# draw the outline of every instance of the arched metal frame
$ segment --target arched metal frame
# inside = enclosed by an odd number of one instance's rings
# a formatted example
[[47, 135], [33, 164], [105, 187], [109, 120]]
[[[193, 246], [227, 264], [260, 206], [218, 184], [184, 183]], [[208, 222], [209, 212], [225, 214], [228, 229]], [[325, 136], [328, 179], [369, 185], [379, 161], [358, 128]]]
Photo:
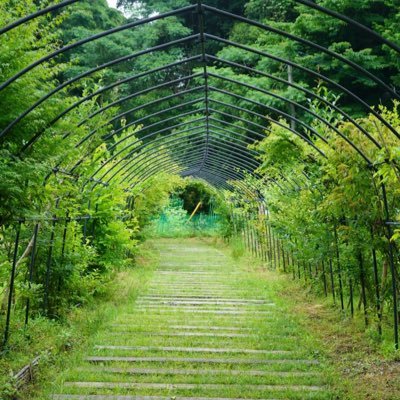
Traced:
[[[239, 49], [299, 70], [311, 77], [317, 78], [340, 93], [344, 93], [382, 123], [399, 139], [400, 133], [381, 115], [353, 92], [325, 75], [294, 62], [205, 32], [205, 22], [207, 13], [243, 23], [288, 39], [314, 51], [318, 51], [345, 64], [383, 89], [394, 99], [400, 99], [400, 95], [387, 83], [374, 74], [346, 57], [316, 43], [265, 24], [206, 5], [199, 0], [196, 4], [113, 28], [62, 47], [40, 58], [0, 84], [0, 92], [37, 67], [55, 59], [70, 50], [119, 32], [173, 16], [178, 16], [191, 12], [197, 15], [198, 33], [131, 54], [108, 62], [74, 77], [50, 91], [2, 129], [0, 136], [4, 140], [23, 119], [52, 96], [60, 93], [71, 85], [99, 70], [132, 60], [155, 51], [161, 51], [172, 46], [198, 41], [200, 54], [117, 81], [81, 99], [63, 111], [45, 126], [50, 127], [83, 103], [114, 87], [188, 63], [197, 62], [203, 72], [192, 74], [170, 82], [160, 83], [117, 100], [99, 109], [86, 117], [78, 126], [89, 126], [92, 118], [127, 101], [144, 94], [186, 81], [204, 79], [203, 85], [134, 108], [118, 115], [92, 131], [76, 145], [81, 145], [99, 130], [115, 123], [118, 119], [149, 107], [199, 90], [204, 91], [204, 97], [180, 104], [129, 122], [127, 126], [133, 126], [148, 119], [160, 116], [166, 112], [203, 102], [205, 107], [182, 113], [161, 122], [176, 121], [172, 125], [157, 131], [158, 122], [139, 129], [134, 135], [150, 130], [145, 136], [130, 142], [122, 150], [112, 152], [121, 142], [129, 139], [130, 135], [110, 146], [111, 156], [89, 177], [85, 177], [86, 182], [103, 183], [102, 178], [118, 167], [105, 186], [121, 175], [127, 184], [136, 179], [148, 180], [163, 168], [173, 171], [178, 168], [171, 159], [164, 161], [162, 157], [154, 156], [157, 165], [143, 175], [141, 171], [147, 166], [140, 162], [142, 155], [157, 153], [157, 148], [165, 148], [165, 140], [152, 140], [156, 135], [169, 133], [182, 126], [201, 122], [204, 126], [195, 125], [203, 134], [203, 138], [199, 138], [192, 155], [185, 149], [186, 156], [177, 157], [179, 162], [187, 165], [188, 169], [181, 173], [200, 177], [221, 188], [228, 179], [236, 179], [241, 175], [228, 171], [215, 169], [215, 163], [225, 163], [233, 170], [239, 166], [250, 170], [258, 164], [250, 162], [252, 153], [244, 150], [236, 138], [244, 142], [250, 138], [252, 142], [263, 137], [261, 133], [269, 128], [270, 124], [275, 124], [299, 137], [313, 147], [322, 157], [326, 155], [313, 143], [313, 136], [325, 140], [300, 117], [295, 117], [283, 110], [260, 103], [232, 91], [212, 86], [210, 80], [224, 81], [281, 101], [285, 106], [291, 105], [308, 115], [313, 115], [312, 111], [301, 104], [258, 87], [209, 71], [210, 61], [265, 77], [295, 89], [328, 105], [353, 125], [379, 149], [383, 146], [341, 108], [302, 86], [264, 72], [236, 63], [206, 53], [206, 41], [212, 41]], [[369, 28], [346, 16], [321, 6], [309, 0], [293, 0], [298, 3], [355, 27], [400, 54], [400, 46], [383, 37]], [[1, 36], [38, 17], [46, 16], [50, 13], [73, 5], [79, 0], [65, 0], [57, 4], [23, 17], [0, 29]], [[213, 92], [260, 107], [296, 123], [296, 128], [289, 127], [266, 115], [260, 114], [246, 107], [236, 105], [210, 97]], [[348, 139], [333, 125], [314, 112], [314, 117], [346, 141], [364, 160], [373, 172], [371, 162], [359, 147]], [[395, 272], [391, 262], [395, 329], [395, 343], [398, 348], [398, 331], [396, 285]], [[43, 129], [28, 140], [21, 150], [20, 156], [37, 141], [47, 129]], [[79, 160], [69, 171], [62, 168], [62, 163], [54, 167], [52, 172], [73, 174], [84, 158]], [[214, 140], [213, 135], [222, 134], [232, 135], [230, 144]], [[99, 177], [101, 170], [129, 149], [129, 153], [121, 158]], [[387, 223], [390, 219], [384, 184], [382, 187]], [[102, 138], [107, 140], [123, 131], [120, 127]], [[234, 114], [210, 107], [210, 103], [233, 110]], [[194, 114], [205, 114], [202, 118], [186, 121], [181, 120]], [[269, 122], [263, 126], [253, 121], [253, 117]], [[223, 155], [223, 150], [228, 148], [238, 154]], [[140, 140], [147, 140], [154, 148], [139, 144]], [[238, 125], [228, 122], [224, 118], [240, 122]], [[174, 143], [173, 139], [167, 147], [169, 152]], [[95, 147], [83, 157], [90, 157]], [[388, 234], [393, 233], [388, 223]], [[140, 146], [141, 154], [136, 151]], [[223, 119], [216, 118], [216, 114]]]

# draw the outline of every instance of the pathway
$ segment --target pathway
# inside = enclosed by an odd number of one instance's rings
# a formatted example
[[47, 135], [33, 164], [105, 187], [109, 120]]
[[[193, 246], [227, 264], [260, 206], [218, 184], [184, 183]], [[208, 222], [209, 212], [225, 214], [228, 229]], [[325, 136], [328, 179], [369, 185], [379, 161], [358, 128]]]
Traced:
[[294, 319], [275, 304], [276, 295], [269, 284], [259, 279], [255, 272], [246, 271], [221, 252], [199, 240], [163, 240], [159, 244], [161, 262], [149, 285], [128, 312], [118, 316], [112, 326], [99, 336], [99, 341], [86, 358], [83, 365], [71, 372], [53, 400], [158, 400], [171, 399], [175, 400], [250, 399], [330, 399], [332, 395], [327, 388], [321, 364], [313, 356]]

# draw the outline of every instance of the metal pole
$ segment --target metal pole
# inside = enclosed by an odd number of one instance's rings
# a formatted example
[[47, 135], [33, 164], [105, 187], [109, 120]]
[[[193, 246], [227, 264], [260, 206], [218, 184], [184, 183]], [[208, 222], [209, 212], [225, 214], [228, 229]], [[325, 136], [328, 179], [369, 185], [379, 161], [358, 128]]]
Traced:
[[393, 314], [394, 330], [394, 341], [396, 351], [399, 347], [399, 336], [398, 327], [399, 323], [398, 318], [398, 302], [397, 295], [396, 272], [393, 251], [393, 245], [391, 239], [393, 235], [392, 229], [390, 223], [390, 215], [385, 185], [383, 183], [381, 184], [385, 213], [388, 244], [389, 257], [389, 261], [391, 273], [392, 285]]
[[323, 279], [324, 291], [325, 297], [327, 297], [327, 282], [326, 278], [325, 263], [323, 259], [322, 261], [322, 275]]
[[360, 248], [358, 253], [358, 257], [357, 257], [359, 262], [360, 276], [361, 287], [362, 299], [363, 303], [364, 315], [365, 324], [367, 327], [369, 323], [368, 319], [367, 306], [366, 287], [365, 276], [365, 272], [362, 253]]
[[341, 306], [342, 311], [344, 311], [344, 309], [343, 288], [341, 270], [340, 258], [339, 249], [338, 238], [336, 225], [334, 225], [334, 236], [335, 240], [336, 256], [337, 266], [338, 270], [339, 286], [339, 291]]
[[45, 288], [44, 299], [43, 310], [44, 314], [48, 314], [49, 300], [49, 291], [50, 281], [51, 265], [52, 261], [53, 245], [55, 234], [55, 228], [57, 220], [56, 216], [54, 214], [52, 225], [50, 238], [50, 242], [47, 260], [46, 267]]
[[14, 246], [13, 261], [11, 271], [8, 299], [6, 319], [4, 335], [3, 346], [4, 348], [7, 343], [9, 336], [11, 312], [12, 303], [15, 279], [15, 275], [17, 262], [19, 242], [20, 238], [20, 234], [22, 222], [19, 222], [17, 228]]
[[376, 252], [374, 245], [374, 235], [373, 228], [371, 225], [372, 252], [373, 260], [374, 282], [375, 289], [376, 303], [376, 308], [378, 320], [378, 332], [381, 337], [382, 334], [382, 319], [381, 302], [379, 284], [378, 268]]
[[[29, 266], [29, 279], [28, 286], [30, 290], [33, 279], [33, 274], [35, 263], [36, 251], [37, 239], [39, 228], [39, 224], [37, 223], [34, 228], [33, 238], [33, 242], [31, 252]], [[26, 303], [25, 320], [25, 327], [27, 326], [29, 318], [30, 300], [28, 296]]]

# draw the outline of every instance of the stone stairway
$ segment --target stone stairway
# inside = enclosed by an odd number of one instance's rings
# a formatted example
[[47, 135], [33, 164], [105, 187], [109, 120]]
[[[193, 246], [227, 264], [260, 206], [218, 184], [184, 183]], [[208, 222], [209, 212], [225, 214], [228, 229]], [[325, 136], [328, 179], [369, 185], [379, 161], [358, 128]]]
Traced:
[[331, 399], [332, 394], [327, 385], [322, 366], [307, 346], [294, 318], [275, 304], [276, 293], [254, 273], [238, 266], [226, 255], [201, 241], [185, 240], [166, 240], [159, 243], [160, 265], [149, 285], [128, 311], [117, 316], [112, 325], [99, 335], [98, 341], [85, 358], [83, 364], [69, 373], [52, 396], [53, 400], [157, 400], [284, 399]]

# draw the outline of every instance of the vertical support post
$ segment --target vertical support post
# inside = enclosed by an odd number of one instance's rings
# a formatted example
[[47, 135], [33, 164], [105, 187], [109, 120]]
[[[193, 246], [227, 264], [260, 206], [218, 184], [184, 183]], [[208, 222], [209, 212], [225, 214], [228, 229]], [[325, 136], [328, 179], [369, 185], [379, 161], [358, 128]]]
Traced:
[[344, 306], [343, 291], [343, 287], [341, 269], [340, 258], [339, 249], [339, 245], [337, 231], [336, 225], [334, 225], [334, 236], [335, 240], [336, 258], [338, 271], [339, 287], [339, 291], [341, 306], [341, 310], [344, 311]]
[[49, 302], [49, 293], [50, 277], [52, 258], [53, 249], [53, 245], [55, 234], [55, 228], [57, 220], [57, 218], [55, 214], [53, 217], [51, 232], [50, 237], [50, 241], [46, 266], [45, 288], [44, 299], [43, 310], [44, 314], [48, 314]]
[[399, 334], [398, 330], [399, 326], [398, 315], [398, 305], [397, 292], [396, 275], [396, 271], [395, 267], [393, 245], [391, 239], [393, 235], [392, 229], [390, 223], [390, 215], [389, 208], [386, 191], [386, 188], [383, 182], [381, 184], [383, 199], [386, 221], [386, 226], [388, 243], [389, 259], [390, 269], [391, 273], [392, 287], [393, 313], [394, 331], [394, 339], [395, 349], [399, 349]]
[[282, 254], [283, 266], [283, 270], [286, 274], [287, 270], [286, 272], [286, 266], [285, 253], [282, 245], [281, 250]]
[[374, 240], [374, 236], [373, 227], [371, 227], [372, 250], [373, 262], [374, 282], [375, 290], [376, 304], [376, 308], [378, 320], [378, 332], [381, 337], [382, 334], [382, 319], [381, 302], [379, 284], [378, 268], [376, 250], [375, 251]]
[[[290, 125], [291, 129], [295, 131], [296, 129], [296, 122], [294, 118], [296, 117], [296, 109], [293, 103], [289, 105], [290, 109], [290, 113], [293, 118], [293, 119], [290, 120]], [[288, 82], [290, 83], [294, 83], [293, 76], [293, 68], [292, 64], [287, 66], [288, 70]]]
[[275, 242], [277, 250], [278, 267], [280, 267], [281, 254], [280, 253], [280, 245], [278, 237], [277, 239], [276, 237]]
[[353, 282], [351, 278], [349, 280], [349, 286], [350, 298], [350, 302], [351, 316], [354, 317], [354, 307], [353, 290]]
[[8, 296], [7, 310], [5, 326], [3, 345], [4, 348], [8, 342], [10, 327], [11, 315], [11, 311], [13, 296], [16, 270], [18, 253], [19, 244], [21, 227], [22, 223], [23, 222], [19, 221], [17, 227], [16, 235], [14, 245], [13, 259], [10, 277], [9, 291]]
[[[33, 239], [32, 247], [30, 256], [29, 267], [29, 275], [28, 288], [31, 289], [31, 287], [33, 280], [33, 274], [35, 263], [36, 252], [37, 240], [39, 225], [40, 224], [36, 223], [34, 228]], [[27, 327], [29, 318], [30, 300], [28, 296], [26, 303], [25, 316], [25, 328]]]
[[369, 322], [368, 320], [367, 305], [366, 289], [365, 274], [364, 264], [361, 249], [359, 249], [357, 257], [358, 258], [360, 273], [361, 290], [362, 296], [363, 307], [364, 313], [364, 317], [365, 325], [368, 326]]
[[332, 260], [333, 259], [329, 258], [329, 266], [330, 272], [331, 284], [331, 288], [333, 300], [334, 304], [336, 304], [335, 284], [334, 282], [333, 265]]
[[324, 293], [326, 298], [328, 294], [327, 291], [327, 282], [326, 278], [325, 263], [323, 259], [322, 261], [322, 275], [323, 279]]
[[296, 278], [295, 263], [293, 251], [293, 247], [291, 250], [292, 269], [293, 276], [293, 280], [297, 279]]

